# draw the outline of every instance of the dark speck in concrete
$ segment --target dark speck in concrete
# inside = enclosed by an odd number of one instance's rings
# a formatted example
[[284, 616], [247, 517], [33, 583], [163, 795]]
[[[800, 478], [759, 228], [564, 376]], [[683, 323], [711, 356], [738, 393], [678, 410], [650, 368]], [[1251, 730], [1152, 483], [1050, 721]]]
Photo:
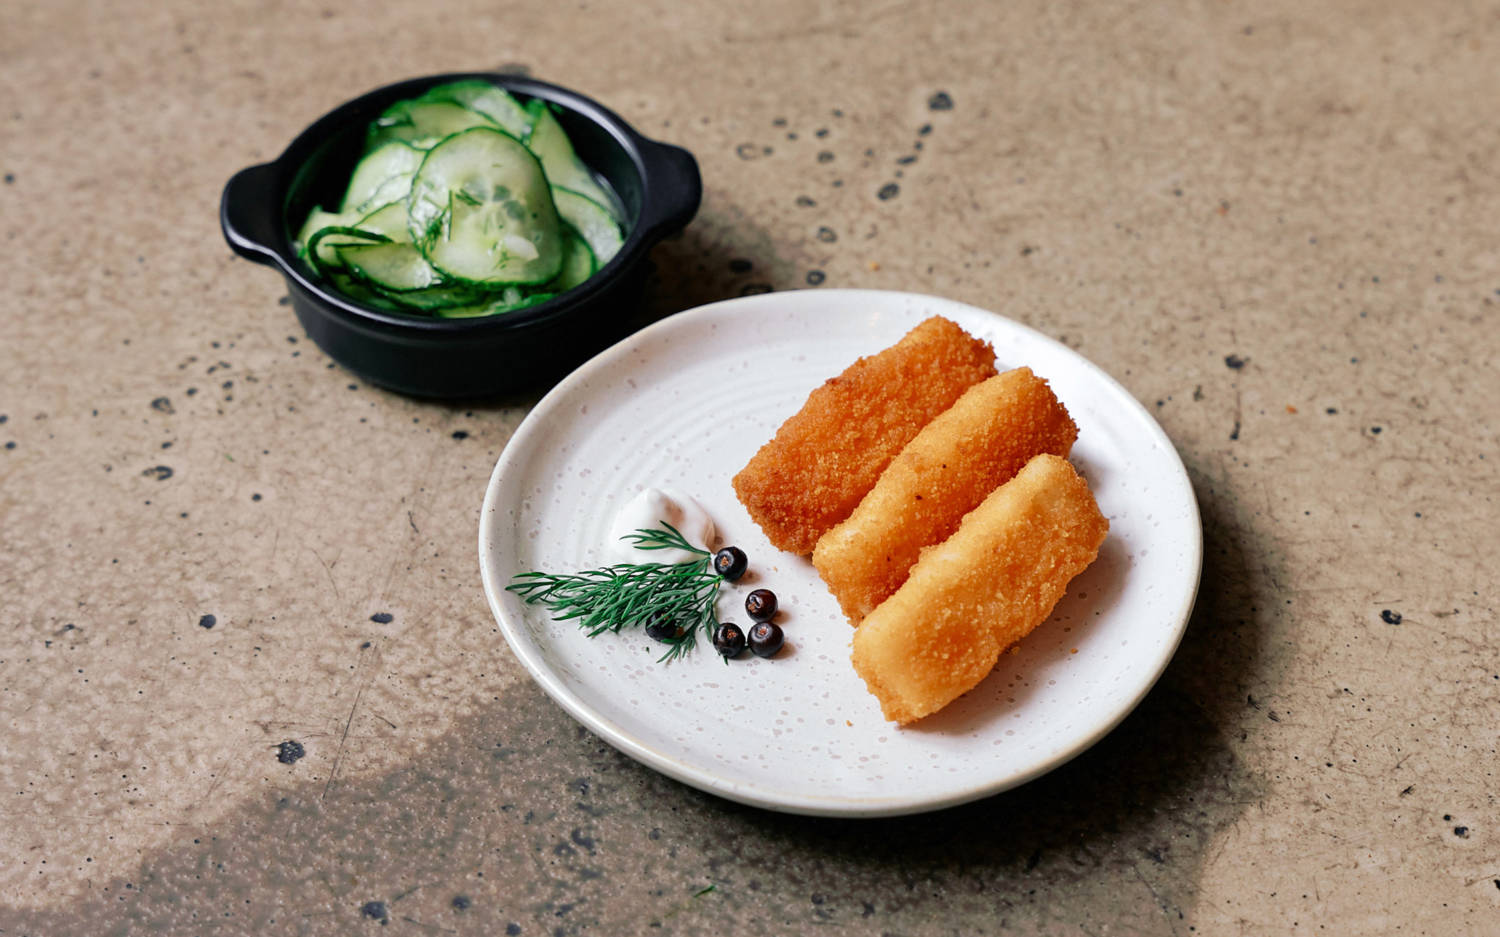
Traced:
[[914, 163], [918, 156], [911, 154], [900, 156], [895, 162], [900, 165], [908, 165]]
[[290, 297], [285, 295], [277, 299], [278, 305], [284, 306], [289, 305], [291, 301]]
[[824, 272], [820, 270], [810, 270], [806, 276], [806, 281], [809, 285], [816, 286], [820, 285], [825, 282], [826, 276]]
[[394, 620], [394, 616], [388, 612], [379, 612], [374, 614], [370, 617], [370, 621], [380, 624], [386, 624], [390, 623]]
[[1233, 370], [1239, 370], [1243, 368], [1247, 360], [1235, 354], [1231, 354], [1226, 356], [1224, 360], [1227, 367]]
[[928, 100], [928, 108], [935, 111], [949, 111], [953, 109], [954, 103], [950, 95], [944, 91], [939, 91], [932, 95]]
[[920, 136], [925, 136], [930, 134], [933, 128], [931, 123], [926, 123], [919, 127], [916, 133]]
[[1378, 426], [1372, 426], [1369, 431], [1373, 434], [1380, 434], [1382, 431], [1382, 427]]
[[877, 195], [880, 200], [889, 200], [896, 197], [900, 192], [899, 185], [893, 182], [883, 186], [878, 190]]
[[379, 921], [382, 925], [389, 924], [389, 912], [384, 902], [378, 901], [371, 901], [364, 904], [361, 908], [361, 914], [365, 917]]
[[291, 765], [306, 755], [305, 746], [300, 741], [288, 740], [277, 744], [277, 759], [279, 763]]
[[451, 435], [454, 440], [463, 440], [469, 438], [469, 433], [464, 430], [456, 430]]
[[5, 184], [13, 184], [16, 178], [13, 173], [7, 173], [3, 176]]
[[1381, 619], [1387, 624], [1392, 625], [1400, 625], [1404, 617], [1398, 612], [1388, 609], [1383, 609], [1380, 614]]
[[507, 924], [505, 932], [509, 937], [515, 937], [523, 932], [519, 924], [513, 922]]
[[454, 897], [451, 902], [452, 907], [456, 910], [461, 911], [467, 910], [471, 907], [472, 903], [471, 899], [466, 895], [461, 894]]
[[143, 470], [141, 474], [145, 477], [153, 478], [159, 481], [163, 481], [169, 479], [173, 476], [173, 471], [170, 467], [163, 465], [158, 465]]
[[818, 230], [816, 235], [818, 240], [827, 243], [832, 243], [837, 241], [837, 234], [832, 228], [825, 226], [821, 226]]
[[258, 502], [262, 500], [262, 495], [259, 493], [253, 493], [251, 497], [251, 501]]
[[817, 155], [817, 161], [821, 163], [825, 163], [832, 162], [835, 158], [835, 154], [831, 151], [825, 150], [819, 152]]
[[1453, 828], [1454, 835], [1461, 838], [1468, 838], [1469, 832], [1469, 827], [1460, 825]]
[[152, 400], [150, 406], [156, 411], [167, 414], [171, 414], [175, 412], [169, 398], [165, 396], [161, 396]]
[[812, 207], [816, 205], [816, 201], [810, 197], [805, 195], [800, 195], [795, 199], [795, 204], [800, 207]]
[[200, 617], [198, 623], [199, 627], [206, 629], [212, 629], [217, 623], [216, 615], [211, 614], [205, 614]]

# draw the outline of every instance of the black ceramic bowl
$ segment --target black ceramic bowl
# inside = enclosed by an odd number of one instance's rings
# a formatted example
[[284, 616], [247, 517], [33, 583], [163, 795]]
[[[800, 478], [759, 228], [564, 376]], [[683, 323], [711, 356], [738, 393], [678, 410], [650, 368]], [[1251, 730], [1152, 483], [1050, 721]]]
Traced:
[[[221, 225], [229, 245], [243, 257], [278, 268], [285, 278], [292, 305], [306, 332], [329, 356], [368, 381], [416, 396], [465, 397], [492, 395], [534, 387], [551, 380], [623, 335], [636, 299], [649, 249], [664, 237], [684, 227], [696, 213], [702, 195], [698, 165], [687, 150], [646, 139], [610, 110], [576, 92], [525, 77], [485, 73], [461, 73], [422, 77], [386, 86], [341, 105], [303, 131], [276, 160], [241, 170], [226, 184], [221, 203]], [[626, 240], [617, 255], [583, 284], [533, 307], [486, 318], [442, 319], [390, 312], [364, 305], [338, 292], [296, 256], [293, 239], [312, 207], [336, 207], [363, 148], [368, 125], [390, 105], [446, 82], [477, 78], [490, 81], [522, 99], [540, 98], [552, 103], [580, 158], [609, 184], [625, 209]]]

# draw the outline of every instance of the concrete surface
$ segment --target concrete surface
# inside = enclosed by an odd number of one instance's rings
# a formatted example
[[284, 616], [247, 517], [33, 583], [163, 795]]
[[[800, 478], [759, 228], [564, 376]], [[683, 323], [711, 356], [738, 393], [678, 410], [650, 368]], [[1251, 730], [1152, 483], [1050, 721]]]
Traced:
[[[8, 3], [0, 36], [0, 221], [7, 258], [0, 345], [0, 934], [460, 934], [1500, 934], [1500, 816], [1495, 801], [1500, 694], [1496, 584], [1500, 151], [1500, 7], [1482, 3], [850, 4], [482, 4]], [[878, 822], [809, 821], [735, 806], [654, 775], [588, 734], [536, 689], [498, 638], [480, 589], [473, 543], [487, 473], [535, 396], [453, 406], [407, 400], [356, 381], [305, 340], [273, 271], [231, 257], [217, 227], [217, 196], [232, 171], [273, 156], [310, 121], [349, 95], [410, 74], [500, 66], [523, 69], [602, 99], [648, 134], [689, 147], [701, 162], [707, 194], [697, 221], [658, 250], [642, 313], [652, 317], [750, 290], [850, 285], [934, 293], [994, 309], [1068, 342], [1118, 378], [1158, 416], [1188, 465], [1204, 515], [1207, 556], [1201, 596], [1182, 649], [1153, 693], [1119, 730], [1071, 764], [1014, 792], [936, 815]]]

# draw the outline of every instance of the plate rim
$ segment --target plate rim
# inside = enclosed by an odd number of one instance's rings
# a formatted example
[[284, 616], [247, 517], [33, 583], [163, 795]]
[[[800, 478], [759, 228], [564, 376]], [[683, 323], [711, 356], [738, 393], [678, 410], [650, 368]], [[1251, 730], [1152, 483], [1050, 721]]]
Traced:
[[[501, 450], [487, 484], [478, 529], [478, 555], [483, 589], [493, 616], [510, 649], [536, 684], [574, 719], [627, 756], [679, 782], [729, 800], [777, 812], [815, 816], [870, 818], [908, 815], [949, 808], [1014, 789], [1069, 762], [1118, 727], [1156, 685], [1180, 646], [1201, 584], [1203, 549], [1201, 510], [1181, 455], [1151, 413], [1118, 380], [1085, 356], [1056, 339], [1000, 313], [949, 298], [906, 291], [842, 288], [789, 290], [715, 301], [664, 317], [603, 350], [564, 377], [532, 407]], [[1167, 453], [1191, 514], [1182, 520], [1192, 533], [1187, 552], [1191, 573], [1177, 608], [1162, 616], [1173, 628], [1149, 674], [1130, 698], [1071, 745], [1039, 760], [1031, 767], [987, 783], [953, 789], [937, 795], [843, 796], [766, 796], [754, 788], [664, 754], [605, 717], [567, 688], [516, 632], [525, 625], [509, 621], [500, 601], [505, 586], [496, 582], [488, 551], [499, 510], [498, 495], [507, 467], [527, 451], [530, 437], [541, 432], [551, 408], [591, 375], [631, 352], [632, 346], [701, 318], [747, 312], [758, 306], [812, 300], [818, 303], [847, 303], [876, 298], [883, 303], [904, 301], [953, 307], [994, 320], [1073, 359], [1146, 424], [1159, 447]]]

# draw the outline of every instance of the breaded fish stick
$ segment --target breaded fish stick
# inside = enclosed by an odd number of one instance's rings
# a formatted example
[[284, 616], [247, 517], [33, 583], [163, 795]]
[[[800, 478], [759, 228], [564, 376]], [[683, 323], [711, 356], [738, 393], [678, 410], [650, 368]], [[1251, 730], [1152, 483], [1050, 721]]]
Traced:
[[948, 408], [969, 387], [996, 374], [992, 346], [974, 338], [950, 320], [935, 316], [922, 322], [895, 345], [875, 355], [862, 358], [812, 392], [799, 412], [791, 416], [732, 480], [739, 499], [776, 548], [799, 554], [810, 553], [820, 536], [851, 513], [896, 454], [935, 416]]
[[1048, 453], [1067, 458], [1078, 429], [1045, 381], [1025, 367], [1001, 373], [968, 389], [950, 409], [937, 416], [898, 454], [851, 515], [818, 540], [811, 560], [854, 626], [901, 586], [923, 548], [947, 540], [967, 513], [1038, 454]]
[[853, 666], [879, 701], [886, 719], [905, 724], [937, 711], [978, 684], [992, 671], [1001, 651], [1047, 619], [1071, 580], [1094, 560], [1109, 528], [1086, 484], [1066, 459], [1043, 453], [971, 511], [949, 539], [923, 553], [904, 585], [869, 615], [853, 635]]

